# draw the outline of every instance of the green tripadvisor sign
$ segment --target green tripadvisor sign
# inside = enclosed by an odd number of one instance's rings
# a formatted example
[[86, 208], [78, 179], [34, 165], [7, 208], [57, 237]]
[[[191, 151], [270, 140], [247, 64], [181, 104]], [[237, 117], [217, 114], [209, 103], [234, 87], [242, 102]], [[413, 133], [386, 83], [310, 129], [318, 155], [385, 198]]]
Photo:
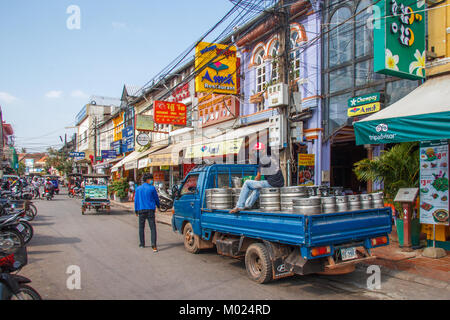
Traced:
[[374, 10], [380, 14], [379, 20], [375, 17], [374, 30], [374, 70], [375, 72], [397, 77], [415, 80], [416, 79], [425, 79], [425, 20], [424, 15], [425, 1], [415, 0], [382, 0], [374, 6], [379, 8]]

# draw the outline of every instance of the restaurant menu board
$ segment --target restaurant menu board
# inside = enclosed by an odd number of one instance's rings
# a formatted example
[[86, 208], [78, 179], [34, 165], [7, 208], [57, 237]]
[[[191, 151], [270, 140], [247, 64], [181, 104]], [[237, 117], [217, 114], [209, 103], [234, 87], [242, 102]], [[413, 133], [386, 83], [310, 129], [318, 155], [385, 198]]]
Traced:
[[420, 146], [420, 222], [424, 224], [449, 225], [449, 190], [448, 149], [449, 151], [447, 140], [440, 141], [422, 142]]
[[107, 186], [101, 186], [95, 185], [97, 186], [85, 186], [85, 199], [98, 200], [108, 199], [107, 188]]
[[298, 169], [299, 179], [299, 185], [302, 186], [307, 186], [314, 185], [314, 179], [315, 159], [315, 155], [313, 154], [298, 154], [298, 163], [299, 171]]

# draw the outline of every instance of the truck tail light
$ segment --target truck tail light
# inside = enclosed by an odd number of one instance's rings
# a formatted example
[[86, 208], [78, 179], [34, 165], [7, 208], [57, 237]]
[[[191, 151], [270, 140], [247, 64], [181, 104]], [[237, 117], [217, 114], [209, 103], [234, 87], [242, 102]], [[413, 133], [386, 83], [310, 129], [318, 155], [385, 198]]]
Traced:
[[371, 241], [372, 247], [379, 246], [385, 244], [387, 244], [387, 237], [385, 236], [381, 237], [379, 237], [371, 239]]
[[171, 210], [172, 215], [173, 214], [175, 214], [175, 211], [173, 207]]
[[318, 247], [311, 249], [311, 256], [315, 257], [331, 253], [331, 248], [330, 246], [327, 246], [323, 247]]

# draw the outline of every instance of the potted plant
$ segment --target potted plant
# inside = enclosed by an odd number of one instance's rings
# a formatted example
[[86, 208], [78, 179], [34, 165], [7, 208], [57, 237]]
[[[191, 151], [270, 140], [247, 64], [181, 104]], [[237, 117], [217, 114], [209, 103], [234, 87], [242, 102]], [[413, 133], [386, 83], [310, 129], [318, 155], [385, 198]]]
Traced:
[[[389, 151], [382, 151], [381, 155], [371, 160], [364, 159], [354, 164], [354, 171], [358, 179], [362, 181], [372, 181], [384, 184], [385, 205], [393, 207], [397, 214], [395, 215], [397, 231], [400, 246], [403, 246], [403, 211], [400, 203], [394, 203], [394, 199], [399, 189], [404, 188], [419, 187], [420, 164], [419, 149], [419, 144], [416, 142], [408, 142], [395, 145]], [[413, 246], [420, 245], [414, 241], [420, 237], [420, 224], [417, 215], [413, 217], [411, 223], [411, 235]]]
[[112, 182], [111, 187], [111, 188], [114, 192], [115, 196], [115, 199], [120, 201], [121, 202], [127, 202], [128, 198], [128, 191], [129, 185], [126, 178], [122, 178], [120, 179]]

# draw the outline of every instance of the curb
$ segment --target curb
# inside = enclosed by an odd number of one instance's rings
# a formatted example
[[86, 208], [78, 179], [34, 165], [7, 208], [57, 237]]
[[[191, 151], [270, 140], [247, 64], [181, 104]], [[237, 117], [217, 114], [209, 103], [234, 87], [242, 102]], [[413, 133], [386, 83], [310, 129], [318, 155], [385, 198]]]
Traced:
[[[379, 265], [382, 270], [382, 273], [394, 278], [406, 281], [411, 281], [420, 284], [441, 289], [445, 289], [450, 290], [450, 282], [445, 281], [421, 276], [405, 271], [395, 270], [387, 267], [383, 265]], [[363, 263], [358, 266], [357, 264], [357, 268], [364, 269], [363, 265], [368, 267], [370, 264]]]
[[[170, 226], [172, 226], [171, 219], [171, 217], [169, 217], [165, 218], [165, 216], [157, 213], [156, 216], [156, 222]], [[132, 212], [134, 213], [133, 209], [132, 209], [126, 205], [116, 202], [112, 202], [112, 204], [125, 210], [125, 211]]]

